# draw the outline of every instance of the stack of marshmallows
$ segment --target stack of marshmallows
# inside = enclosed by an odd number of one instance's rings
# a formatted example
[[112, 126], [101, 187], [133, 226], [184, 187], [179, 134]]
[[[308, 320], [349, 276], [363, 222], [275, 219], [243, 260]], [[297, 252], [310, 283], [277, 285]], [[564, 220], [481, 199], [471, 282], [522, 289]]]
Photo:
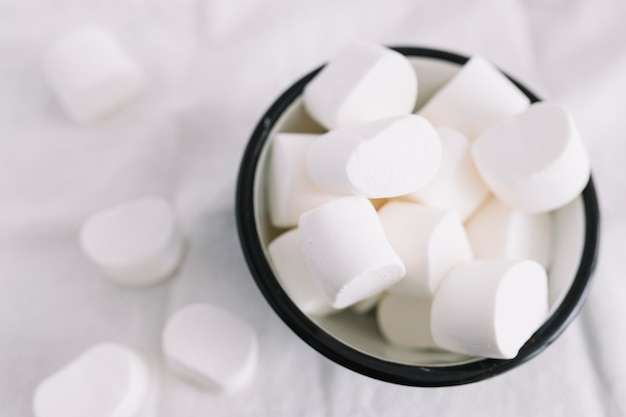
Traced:
[[548, 316], [548, 281], [546, 269], [550, 267], [552, 231], [550, 212], [574, 200], [587, 184], [590, 174], [589, 160], [570, 113], [557, 103], [533, 103], [505, 75], [481, 57], [473, 57], [414, 114], [418, 93], [418, 78], [412, 65], [403, 55], [378, 45], [353, 43], [346, 45], [305, 88], [303, 100], [307, 113], [328, 130], [326, 134], [278, 133], [273, 137], [268, 184], [270, 222], [284, 232], [269, 244], [268, 251], [273, 268], [287, 293], [304, 314], [320, 317], [348, 307], [359, 313], [375, 308], [380, 331], [391, 344], [408, 348], [437, 349], [493, 358], [512, 358]]

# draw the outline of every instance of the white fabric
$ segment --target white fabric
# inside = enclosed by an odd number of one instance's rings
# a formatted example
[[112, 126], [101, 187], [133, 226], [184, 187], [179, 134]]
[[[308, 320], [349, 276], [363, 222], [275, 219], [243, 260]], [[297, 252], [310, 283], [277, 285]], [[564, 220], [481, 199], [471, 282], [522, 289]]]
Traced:
[[[159, 382], [151, 403], [154, 416], [402, 416], [410, 414], [448, 416], [626, 416], [626, 337], [624, 329], [626, 282], [626, 173], [626, 122], [623, 111], [626, 88], [626, 30], [623, 24], [626, 6], [622, 0], [573, 0], [379, 1], [195, 0], [90, 0], [5, 0], [0, 3], [0, 416], [28, 416], [35, 384], [94, 344], [108, 340], [126, 344], [148, 355]], [[602, 248], [594, 286], [582, 313], [553, 345], [528, 363], [499, 377], [466, 386], [438, 389], [402, 387], [366, 378], [328, 361], [295, 336], [270, 309], [253, 282], [239, 249], [233, 211], [235, 178], [243, 149], [256, 121], [284, 88], [328, 57], [351, 37], [389, 44], [422, 45], [484, 55], [547, 97], [567, 105], [574, 113], [589, 151], [603, 212]], [[85, 217], [102, 208], [151, 193], [173, 199], [190, 247], [184, 264], [175, 279], [145, 290], [121, 289], [102, 276], [80, 252], [76, 233]], [[49, 41], [64, 30], [83, 23], [100, 23], [112, 29], [149, 75], [146, 94], [125, 112], [90, 129], [70, 124], [44, 82], [40, 57]], [[172, 376], [159, 358], [159, 334], [168, 315], [191, 302], [210, 302], [232, 311], [253, 325], [260, 337], [259, 369], [250, 386], [236, 396], [220, 396], [200, 390]]]

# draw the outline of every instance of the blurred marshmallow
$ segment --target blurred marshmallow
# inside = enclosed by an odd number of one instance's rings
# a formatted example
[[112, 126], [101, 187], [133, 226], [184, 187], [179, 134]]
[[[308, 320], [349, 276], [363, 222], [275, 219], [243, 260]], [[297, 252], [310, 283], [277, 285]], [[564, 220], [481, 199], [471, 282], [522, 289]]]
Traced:
[[41, 382], [35, 390], [33, 401], [33, 409], [35, 417], [83, 417], [87, 416], [100, 417], [134, 417], [139, 415], [150, 384], [150, 373], [144, 360], [139, 354], [124, 346], [111, 343], [105, 343], [94, 346]]
[[436, 129], [441, 141], [442, 149], [442, 156], [441, 165], [434, 179], [423, 188], [408, 195], [410, 199], [432, 206], [456, 210], [463, 221], [469, 218], [474, 212], [489, 195], [489, 190], [475, 168], [470, 151], [470, 142], [462, 134], [455, 130], [447, 127], [440, 127]]
[[545, 320], [548, 308], [547, 279], [546, 272], [538, 263], [528, 260], [522, 261], [482, 260], [459, 264], [446, 275], [433, 298], [431, 314], [431, 328], [434, 341], [440, 346], [455, 352], [500, 359], [509, 359], [515, 357], [520, 349]]
[[314, 183], [326, 192], [336, 194], [358, 194], [371, 198], [385, 198], [398, 196], [410, 193], [424, 187], [435, 176], [441, 161], [441, 144], [436, 131], [427, 120], [420, 116], [408, 115], [394, 117], [354, 126], [336, 129], [321, 136], [314, 141], [307, 152], [306, 161], [307, 170]]
[[336, 308], [343, 308], [375, 295], [399, 281], [405, 273], [404, 265], [387, 241], [378, 215], [371, 203], [364, 197], [349, 196], [337, 199], [304, 213], [300, 219], [300, 244], [306, 260], [315, 279], [332, 306]]
[[111, 34], [103, 28], [88, 26], [66, 33], [48, 49], [44, 59], [44, 69], [49, 83], [64, 109], [73, 120], [80, 123], [91, 123], [99, 120], [119, 109], [137, 97], [145, 84], [145, 77], [142, 71]]
[[571, 115], [565, 108], [557, 104], [541, 102], [532, 105], [527, 111], [506, 120], [481, 134], [472, 145], [472, 155], [478, 170], [492, 192], [504, 203], [518, 209], [534, 213], [551, 211], [560, 208], [573, 200], [585, 188], [590, 176], [590, 161]]
[[552, 220], [550, 214], [546, 213], [533, 214], [523, 212], [502, 204], [497, 198], [491, 197], [474, 215], [466, 224], [466, 232], [476, 258], [489, 259], [518, 260], [532, 259], [547, 269], [550, 265], [552, 241]]
[[297, 228], [284, 233], [272, 241], [268, 246], [268, 250], [269, 256], [278, 278], [290, 298], [303, 313], [315, 316], [324, 316], [334, 311], [321, 291], [310, 272], [308, 266], [300, 248], [299, 239], [299, 232]]
[[84, 223], [80, 232], [80, 244], [84, 253], [111, 278], [119, 284], [131, 286], [141, 286], [153, 284], [165, 279], [173, 274], [180, 262], [183, 254], [183, 240], [180, 234], [173, 207], [166, 201], [157, 197], [144, 197], [104, 210], [89, 217]]
[[319, 135], [304, 134], [278, 133], [273, 140], [272, 145], [269, 173], [269, 211], [271, 223], [275, 226], [284, 228], [296, 226], [302, 213], [316, 207], [337, 197], [337, 196], [323, 192], [311, 181], [306, 170], [305, 161], [305, 154], [311, 144]]
[[472, 252], [464, 229], [460, 219], [454, 211], [425, 206], [403, 201], [390, 201], [378, 211], [387, 239], [406, 267], [406, 275], [399, 283], [390, 288], [391, 292], [409, 294], [429, 298], [433, 295], [440, 282], [446, 273], [459, 262], [472, 260]]
[[377, 319], [378, 325], [385, 339], [394, 345], [402, 347], [413, 348], [437, 348], [431, 334], [430, 326], [431, 308], [431, 299], [421, 298], [409, 295], [401, 294], [390, 294], [385, 295], [379, 303], [377, 310]]
[[169, 367], [181, 376], [205, 388], [221, 390], [225, 392], [235, 392], [246, 386], [252, 379], [256, 370], [258, 354], [258, 344], [256, 334], [249, 325], [226, 311], [214, 306], [203, 304], [193, 304], [180, 309], [168, 320], [162, 334], [162, 350]]
[[457, 129], [471, 140], [478, 136], [481, 132], [510, 116], [526, 109], [530, 103], [529, 99], [504, 75], [494, 66], [480, 56], [474, 56], [463, 66], [453, 79], [441, 88], [418, 112], [436, 126], [447, 126]]
[[360, 42], [353, 42], [347, 44], [321, 71], [304, 89], [304, 104], [309, 114], [321, 124], [329, 129], [367, 122], [389, 117], [408, 114], [413, 111], [417, 98], [418, 83], [415, 71], [406, 57], [390, 49], [377, 45]]

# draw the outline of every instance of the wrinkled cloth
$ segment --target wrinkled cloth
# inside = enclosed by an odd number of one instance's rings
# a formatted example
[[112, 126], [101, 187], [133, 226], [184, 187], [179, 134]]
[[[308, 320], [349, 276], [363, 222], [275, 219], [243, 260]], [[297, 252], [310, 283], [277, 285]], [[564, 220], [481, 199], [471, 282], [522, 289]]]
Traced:
[[[125, 344], [145, 354], [153, 368], [155, 382], [145, 416], [395, 416], [418, 415], [457, 416], [626, 416], [626, 302], [626, 170], [626, 119], [623, 115], [626, 93], [626, 3], [620, 0], [496, 0], [396, 1], [178, 0], [0, 0], [0, 416], [31, 416], [31, 398], [37, 383], [97, 342], [112, 341]], [[562, 103], [572, 109], [590, 154], [603, 217], [600, 256], [593, 289], [580, 315], [552, 345], [528, 363], [493, 379], [464, 386], [432, 389], [400, 386], [371, 379], [334, 364], [303, 342], [274, 314], [252, 281], [239, 246], [234, 215], [234, 191], [239, 162], [252, 129], [271, 102], [295, 80], [332, 56], [345, 41], [356, 38], [388, 45], [409, 45], [441, 48], [469, 55], [480, 53], [548, 99]], [[174, 202], [189, 247], [183, 266], [172, 280], [143, 290], [117, 287], [93, 266], [80, 251], [77, 236], [81, 223], [93, 212], [143, 195], [160, 195]], [[88, 127], [71, 124], [45, 82], [40, 59], [51, 40], [70, 28], [93, 22], [109, 28], [146, 71], [149, 81], [144, 95], [127, 109], [104, 122]], [[254, 381], [240, 393], [225, 396], [202, 390], [173, 376], [160, 359], [160, 333], [165, 321], [175, 310], [194, 301], [219, 304], [253, 325], [260, 338], [260, 362]]]

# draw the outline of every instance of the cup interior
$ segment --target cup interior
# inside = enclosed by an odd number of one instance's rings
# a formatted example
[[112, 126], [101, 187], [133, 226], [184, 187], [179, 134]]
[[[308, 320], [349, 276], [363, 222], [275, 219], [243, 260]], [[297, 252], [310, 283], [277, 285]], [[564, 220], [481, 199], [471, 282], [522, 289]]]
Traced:
[[[475, 357], [438, 350], [422, 350], [397, 347], [389, 344], [379, 331], [374, 313], [358, 314], [349, 309], [326, 317], [306, 316], [291, 302], [282, 288], [269, 259], [267, 247], [272, 240], [286, 230], [273, 227], [268, 218], [268, 170], [273, 137], [279, 132], [300, 133], [325, 133], [324, 129], [308, 116], [303, 106], [301, 89], [315, 75], [315, 71], [298, 82], [278, 100], [266, 115], [255, 132], [243, 161], [239, 179], [237, 209], [241, 240], [249, 266], [260, 288], [274, 309], [289, 326], [309, 344], [333, 360], [359, 372], [388, 381], [412, 385], [452, 385], [481, 379], [501, 372], [523, 362], [536, 354], [552, 342], [575, 315], [585, 298], [595, 262], [598, 224], [597, 202], [591, 181], [581, 196], [566, 206], [553, 212], [553, 261], [549, 272], [549, 318], [522, 349], [517, 358], [510, 360], [497, 360]], [[414, 48], [396, 48], [408, 57], [418, 76], [419, 84], [418, 109], [442, 86], [453, 77], [467, 59], [453, 54]], [[539, 100], [522, 86], [516, 83], [534, 101]], [[254, 230], [241, 231], [253, 226]]]

